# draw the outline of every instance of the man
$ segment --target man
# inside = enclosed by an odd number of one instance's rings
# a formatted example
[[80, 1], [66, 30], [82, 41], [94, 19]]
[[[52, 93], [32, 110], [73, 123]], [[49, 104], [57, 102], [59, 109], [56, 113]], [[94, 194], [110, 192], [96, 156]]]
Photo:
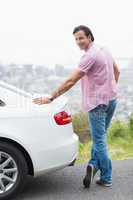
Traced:
[[37, 98], [33, 99], [33, 102], [40, 105], [49, 103], [62, 94], [67, 91], [73, 86], [75, 85], [77, 81], [81, 79], [82, 100], [84, 111], [86, 111], [88, 115], [88, 119], [91, 130], [92, 138], [93, 143], [91, 151], [91, 158], [88, 162], [86, 170], [86, 174], [83, 180], [83, 183], [86, 188], [89, 188], [95, 175], [98, 170], [100, 170], [100, 178], [95, 182], [100, 185], [108, 187], [112, 185], [112, 164], [111, 160], [109, 156], [107, 145], [107, 129], [109, 126], [116, 107], [117, 101], [117, 84], [119, 77], [120, 72], [118, 67], [109, 51], [105, 47], [101, 47], [94, 43], [94, 37], [90, 29], [87, 26], [81, 25], [74, 29], [73, 34], [75, 38], [76, 42], [80, 49], [85, 51], [84, 55], [81, 58], [78, 66], [61, 85], [57, 90], [52, 93], [51, 97], [45, 97]]

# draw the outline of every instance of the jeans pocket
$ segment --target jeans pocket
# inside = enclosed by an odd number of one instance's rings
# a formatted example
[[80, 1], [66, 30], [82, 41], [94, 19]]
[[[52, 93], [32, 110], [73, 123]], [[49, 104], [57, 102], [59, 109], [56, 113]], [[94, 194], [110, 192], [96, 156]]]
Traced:
[[107, 105], [105, 104], [99, 104], [99, 105], [90, 111], [89, 112], [91, 116], [95, 118], [95, 117], [99, 118], [104, 116], [105, 114], [106, 108], [107, 110]]
[[100, 110], [102, 112], [106, 111], [108, 107], [108, 105], [104, 104], [99, 104], [96, 108], [96, 110]]
[[100, 104], [99, 106], [101, 109], [105, 109], [105, 111], [108, 105], [104, 104]]

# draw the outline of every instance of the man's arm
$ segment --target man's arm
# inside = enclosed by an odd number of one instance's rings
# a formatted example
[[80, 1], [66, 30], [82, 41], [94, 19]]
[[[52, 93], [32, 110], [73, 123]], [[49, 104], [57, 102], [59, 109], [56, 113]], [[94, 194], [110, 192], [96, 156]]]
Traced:
[[116, 82], [118, 82], [118, 81], [120, 74], [120, 70], [117, 64], [114, 62], [113, 64], [114, 74]]
[[95, 55], [85, 54], [84, 54], [81, 58], [78, 66], [70, 75], [66, 81], [59, 87], [57, 91], [53, 92], [52, 95], [53, 99], [59, 96], [68, 90], [83, 76], [87, 73], [88, 73], [89, 69], [92, 67], [95, 62]]
[[83, 77], [85, 73], [79, 69], [77, 67], [70, 75], [61, 85], [58, 89], [51, 94], [51, 95], [54, 100], [56, 98], [67, 91], [73, 86], [74, 86], [77, 81], [82, 78], [82, 75]]
[[[75, 85], [75, 83], [85, 75], [85, 72], [81, 70], [78, 68], [76, 68], [69, 76], [60, 86], [57, 90], [53, 92], [51, 96], [53, 100], [70, 89], [71, 87]], [[51, 102], [49, 98], [50, 97], [41, 97], [33, 99], [33, 103], [41, 105], [42, 104], [46, 104]]]

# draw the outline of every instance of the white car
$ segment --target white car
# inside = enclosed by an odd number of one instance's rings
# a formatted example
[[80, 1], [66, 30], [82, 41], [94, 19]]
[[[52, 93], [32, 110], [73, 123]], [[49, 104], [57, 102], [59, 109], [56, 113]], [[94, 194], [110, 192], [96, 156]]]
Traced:
[[23, 188], [27, 175], [36, 176], [40, 175], [44, 173], [63, 168], [67, 166], [74, 165], [76, 159], [78, 155], [78, 146], [79, 139], [77, 135], [73, 132], [72, 120], [66, 96], [61, 96], [57, 98], [49, 104], [37, 105], [32, 102], [32, 95], [11, 85], [4, 82], [0, 81], [0, 199], [8, 199], [15, 195]]

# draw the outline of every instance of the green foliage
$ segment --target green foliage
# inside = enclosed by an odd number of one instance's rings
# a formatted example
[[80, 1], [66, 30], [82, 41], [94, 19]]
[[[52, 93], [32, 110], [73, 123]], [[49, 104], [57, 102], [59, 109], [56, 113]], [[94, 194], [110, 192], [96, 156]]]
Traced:
[[81, 112], [76, 113], [72, 115], [72, 120], [74, 132], [78, 133], [83, 131], [84, 130], [88, 130], [89, 129], [88, 125], [88, 121], [87, 114], [86, 112], [79, 111]]
[[[111, 124], [107, 131], [108, 137], [109, 150], [110, 152], [111, 158], [116, 160], [120, 159], [124, 159], [133, 157], [133, 112], [129, 117], [127, 121], [118, 120], [118, 119], [111, 122]], [[84, 133], [87, 129], [89, 131], [88, 119], [87, 118], [87, 113], [86, 113], [81, 112], [74, 115], [73, 116], [73, 122], [74, 132], [78, 134], [84, 134], [83, 131]], [[85, 143], [81, 143], [81, 140], [79, 143], [79, 155], [76, 163], [79, 163], [88, 162], [86, 161], [90, 159], [90, 156], [92, 142], [90, 137]]]
[[130, 133], [130, 134], [133, 138], [133, 112], [129, 117], [128, 121], [128, 125]]
[[130, 131], [127, 123], [123, 121], [117, 120], [115, 121], [111, 124], [111, 125], [108, 130], [108, 137], [109, 141], [113, 141], [117, 139], [115, 138], [120, 138], [129, 139], [130, 135], [130, 133], [129, 135]]

